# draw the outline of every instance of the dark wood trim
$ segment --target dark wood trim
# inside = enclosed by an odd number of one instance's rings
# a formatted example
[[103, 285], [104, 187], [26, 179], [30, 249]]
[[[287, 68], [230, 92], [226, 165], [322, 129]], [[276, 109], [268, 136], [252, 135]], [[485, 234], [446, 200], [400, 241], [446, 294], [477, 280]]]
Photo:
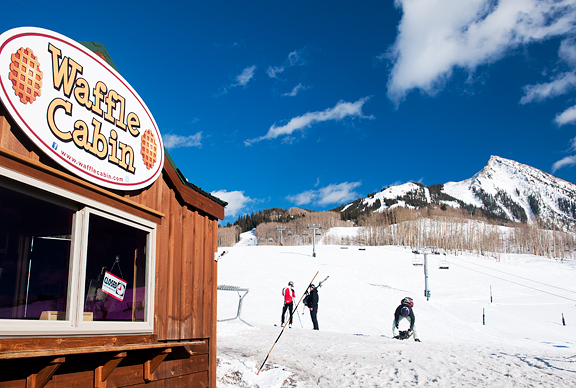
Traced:
[[220, 205], [193, 189], [184, 185], [177, 173], [169, 162], [165, 160], [164, 167], [164, 172], [166, 173], [167, 177], [175, 188], [177, 193], [186, 204], [207, 214], [215, 218], [222, 220], [224, 219], [224, 206]]
[[137, 350], [156, 349], [163, 349], [180, 347], [184, 347], [190, 354], [195, 353], [208, 352], [208, 340], [194, 340], [192, 341], [186, 341], [176, 342], [176, 341], [161, 343], [142, 343], [116, 346], [112, 345], [106, 346], [91, 346], [63, 349], [51, 349], [31, 350], [14, 352], [0, 353], [0, 360], [38, 357], [71, 355], [113, 352], [121, 352]]
[[104, 189], [81, 179], [65, 173], [35, 160], [24, 157], [16, 153], [0, 147], [0, 165], [11, 170], [56, 186], [94, 200], [160, 224], [165, 215], [160, 212]]

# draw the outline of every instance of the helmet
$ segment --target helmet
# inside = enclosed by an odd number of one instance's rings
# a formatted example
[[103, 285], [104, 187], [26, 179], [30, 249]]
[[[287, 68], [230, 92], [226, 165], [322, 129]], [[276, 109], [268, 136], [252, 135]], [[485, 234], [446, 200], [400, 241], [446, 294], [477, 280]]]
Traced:
[[412, 307], [414, 306], [414, 302], [413, 302], [412, 298], [408, 297], [406, 297], [402, 299], [401, 302], [402, 305], [406, 305]]
[[409, 315], [410, 311], [408, 307], [405, 306], [404, 305], [400, 311], [400, 315], [404, 317], [410, 316]]
[[294, 283], [291, 281], [290, 282], [289, 280], [288, 285], [292, 287], [294, 286]]
[[315, 288], [315, 285], [311, 283], [309, 287], [311, 288]]

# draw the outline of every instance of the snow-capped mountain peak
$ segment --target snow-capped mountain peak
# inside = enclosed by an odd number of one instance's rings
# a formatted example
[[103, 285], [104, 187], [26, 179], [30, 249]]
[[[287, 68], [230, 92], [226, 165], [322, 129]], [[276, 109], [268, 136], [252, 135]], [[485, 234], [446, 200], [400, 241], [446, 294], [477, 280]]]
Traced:
[[382, 211], [399, 206], [413, 208], [419, 208], [434, 205], [461, 208], [473, 213], [480, 209], [485, 216], [506, 221], [534, 223], [538, 220], [547, 223], [565, 226], [576, 224], [576, 185], [530, 166], [497, 156], [491, 156], [484, 168], [469, 179], [458, 182], [451, 182], [427, 187], [421, 184], [412, 182], [386, 188], [365, 198], [357, 200], [337, 210], [344, 211]]

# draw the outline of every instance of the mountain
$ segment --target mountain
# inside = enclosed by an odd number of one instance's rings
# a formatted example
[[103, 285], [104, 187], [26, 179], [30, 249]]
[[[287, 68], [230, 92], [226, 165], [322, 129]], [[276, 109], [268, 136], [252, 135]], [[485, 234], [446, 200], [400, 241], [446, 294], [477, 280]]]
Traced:
[[339, 207], [333, 210], [355, 214], [367, 211], [379, 212], [396, 207], [423, 208], [433, 205], [444, 207], [460, 208], [474, 215], [479, 210], [488, 218], [504, 221], [511, 221], [527, 223], [534, 223], [538, 221], [559, 226], [571, 226], [576, 224], [576, 185], [530, 166], [493, 155], [482, 170], [467, 180], [427, 186], [413, 182], [389, 187], [348, 204]]

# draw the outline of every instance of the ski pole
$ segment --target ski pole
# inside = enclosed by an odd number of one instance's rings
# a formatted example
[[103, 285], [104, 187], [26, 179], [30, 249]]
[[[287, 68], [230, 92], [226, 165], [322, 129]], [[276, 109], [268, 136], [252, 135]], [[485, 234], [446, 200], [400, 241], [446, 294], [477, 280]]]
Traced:
[[[276, 344], [280, 338], [284, 331], [286, 326], [288, 325], [288, 320], [283, 326], [281, 331], [279, 335], [268, 353], [261, 366], [257, 373], [258, 376], [260, 372], [265, 364]], [[295, 309], [297, 309], [305, 294], [303, 294], [298, 303]], [[319, 272], [318, 270], [317, 272], [310, 283], [311, 285], [312, 283], [318, 274]], [[308, 286], [306, 290], [308, 290]]]
[[295, 314], [298, 318], [301, 326], [301, 328], [303, 328], [303, 324], [302, 324], [300, 316], [297, 311], [295, 307], [294, 312], [294, 316]]

